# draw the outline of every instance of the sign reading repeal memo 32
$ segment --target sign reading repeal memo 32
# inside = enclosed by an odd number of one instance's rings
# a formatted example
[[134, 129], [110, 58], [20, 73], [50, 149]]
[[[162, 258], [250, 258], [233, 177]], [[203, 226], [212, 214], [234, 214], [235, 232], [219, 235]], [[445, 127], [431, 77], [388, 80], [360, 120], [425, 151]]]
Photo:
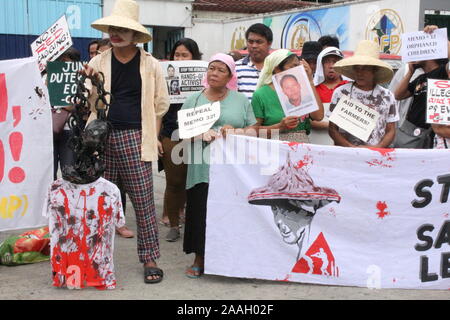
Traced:
[[380, 116], [378, 112], [356, 101], [345, 95], [343, 95], [333, 111], [329, 120], [341, 128], [365, 142], [368, 140], [377, 123], [379, 116]]
[[434, 31], [433, 33], [429, 34], [422, 31], [402, 34], [402, 51], [401, 49], [402, 62], [406, 63], [416, 61], [430, 60], [446, 58], [448, 57], [448, 51], [447, 28], [442, 28]]
[[179, 133], [180, 139], [188, 139], [207, 132], [220, 117], [220, 102], [217, 101], [211, 104], [207, 104], [200, 106], [188, 109], [183, 109], [178, 112]]

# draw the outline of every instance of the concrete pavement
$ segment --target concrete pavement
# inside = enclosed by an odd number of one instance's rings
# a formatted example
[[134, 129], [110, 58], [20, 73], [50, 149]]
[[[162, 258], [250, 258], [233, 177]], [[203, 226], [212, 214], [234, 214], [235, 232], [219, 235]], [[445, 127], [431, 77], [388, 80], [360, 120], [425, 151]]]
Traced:
[[[163, 240], [169, 229], [159, 224], [161, 253], [162, 256], [158, 263], [165, 273], [164, 280], [158, 284], [145, 284], [143, 280], [143, 267], [138, 261], [136, 249], [136, 239], [124, 239], [116, 236], [114, 259], [117, 281], [117, 289], [107, 291], [98, 291], [92, 288], [77, 290], [58, 289], [51, 286], [50, 274], [51, 270], [49, 262], [13, 267], [0, 266], [0, 300], [19, 299], [78, 300], [137, 299], [189, 300], [194, 299], [230, 300], [251, 299], [259, 300], [348, 299], [411, 299], [450, 300], [450, 291], [424, 290], [395, 290], [391, 289], [379, 290], [366, 288], [327, 286], [233, 278], [205, 275], [199, 279], [189, 279], [184, 274], [184, 270], [193, 262], [193, 255], [187, 255], [182, 252], [182, 240], [172, 243]], [[154, 184], [158, 221], [162, 212], [162, 203], [165, 184], [164, 175], [154, 171]], [[136, 230], [134, 214], [131, 204], [127, 203], [127, 224], [132, 230]], [[9, 232], [0, 232], [0, 242], [10, 235], [21, 233], [17, 230]]]

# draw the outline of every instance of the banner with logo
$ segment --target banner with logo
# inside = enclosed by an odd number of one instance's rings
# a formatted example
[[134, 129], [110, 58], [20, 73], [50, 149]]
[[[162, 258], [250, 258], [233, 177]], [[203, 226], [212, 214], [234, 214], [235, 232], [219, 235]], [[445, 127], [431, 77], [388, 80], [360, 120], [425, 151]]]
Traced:
[[46, 187], [53, 181], [53, 143], [51, 114], [47, 89], [41, 79], [36, 58], [21, 59], [0, 61], [0, 231], [35, 227], [44, 225], [46, 221], [41, 216]]
[[202, 81], [206, 73], [208, 66], [208, 62], [204, 61], [163, 61], [165, 62], [160, 62], [167, 85], [169, 93], [169, 99], [170, 103], [184, 103], [185, 101], [190, 95], [203, 89]]
[[450, 289], [450, 220], [449, 199], [450, 181], [449, 150], [425, 150], [350, 148], [293, 143], [239, 136], [228, 136], [225, 141], [220, 139], [212, 143], [206, 238], [205, 273], [225, 276], [320, 284], [380, 288], [427, 289]]

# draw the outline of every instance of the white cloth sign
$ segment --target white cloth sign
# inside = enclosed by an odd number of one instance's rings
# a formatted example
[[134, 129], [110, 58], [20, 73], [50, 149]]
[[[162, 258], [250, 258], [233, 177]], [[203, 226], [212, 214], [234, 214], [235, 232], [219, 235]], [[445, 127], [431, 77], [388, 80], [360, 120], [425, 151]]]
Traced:
[[208, 62], [204, 61], [185, 60], [183, 61], [166, 61], [160, 62], [167, 85], [169, 93], [169, 99], [170, 103], [184, 103], [187, 98], [193, 93], [200, 91], [204, 89], [202, 82], [206, 74], [208, 66]]
[[218, 101], [211, 104], [208, 104], [188, 109], [179, 110], [178, 113], [179, 135], [181, 139], [186, 139], [191, 138], [204, 133], [208, 131], [220, 117], [220, 102]]
[[[449, 150], [378, 149], [325, 146], [276, 141], [240, 136], [228, 136], [226, 140], [220, 139], [212, 143], [207, 215], [205, 273], [225, 276], [334, 285], [385, 288], [426, 289], [450, 289], [450, 213], [448, 199], [450, 181]], [[239, 156], [239, 164], [232, 161], [234, 153]], [[271, 154], [271, 162], [267, 162], [266, 154]], [[227, 159], [220, 164], [219, 159]]]
[[300, 117], [306, 115], [319, 109], [304, 67], [301, 64], [300, 66], [286, 70], [277, 74], [272, 77], [273, 83], [275, 88], [284, 112], [286, 116], [298, 116]]
[[450, 80], [440, 80], [428, 79], [427, 92], [427, 111], [426, 122], [433, 124], [450, 124]]
[[406, 63], [416, 61], [430, 60], [448, 58], [448, 49], [447, 28], [436, 29], [432, 34], [423, 32], [423, 31], [407, 33], [402, 34], [402, 48], [401, 50], [402, 62]]
[[70, 47], [71, 47], [73, 43], [65, 15], [64, 15], [55, 22], [55, 23], [36, 39], [31, 45], [31, 50], [34, 57], [37, 57], [40, 72], [44, 71], [48, 61], [54, 61]]
[[53, 156], [53, 143], [51, 114], [47, 90], [41, 78], [35, 58], [20, 59], [0, 61], [0, 231], [27, 228], [45, 225], [46, 221], [40, 214], [45, 195], [45, 186], [52, 182]]
[[375, 128], [380, 115], [377, 111], [372, 109], [357, 101], [345, 95], [341, 97], [341, 98], [330, 116], [329, 121], [332, 122], [342, 129], [343, 129], [365, 142], [367, 142], [372, 132]]

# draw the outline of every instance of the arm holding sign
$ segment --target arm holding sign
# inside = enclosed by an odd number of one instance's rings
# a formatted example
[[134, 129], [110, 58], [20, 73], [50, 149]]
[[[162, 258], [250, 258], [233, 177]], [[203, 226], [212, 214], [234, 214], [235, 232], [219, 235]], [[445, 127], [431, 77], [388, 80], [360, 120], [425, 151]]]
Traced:
[[307, 62], [303, 59], [301, 61], [308, 76], [309, 81], [317, 104], [319, 108], [318, 110], [309, 114], [310, 118], [316, 121], [320, 121], [323, 120], [324, 116], [324, 109], [323, 104], [316, 90], [313, 79], [313, 73], [311, 68]]
[[432, 124], [432, 128], [435, 133], [440, 136], [446, 138], [450, 138], [450, 126], [448, 125], [436, 124]]

